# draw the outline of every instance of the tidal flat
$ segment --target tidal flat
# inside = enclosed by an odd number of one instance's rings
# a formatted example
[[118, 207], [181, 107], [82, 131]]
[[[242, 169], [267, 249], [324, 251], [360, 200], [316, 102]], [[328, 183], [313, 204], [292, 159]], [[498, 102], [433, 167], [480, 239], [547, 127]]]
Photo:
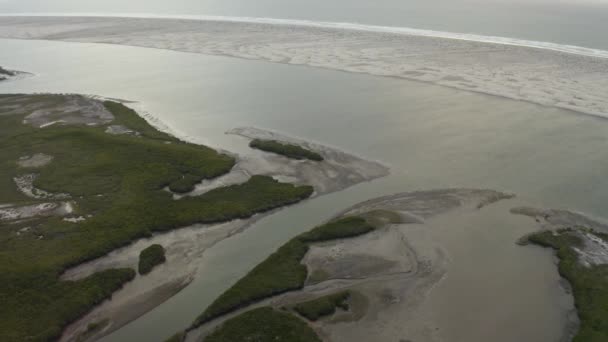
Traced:
[[[101, 256], [144, 237], [197, 223], [219, 223], [238, 218], [242, 219], [308, 198], [313, 192], [313, 187], [279, 182], [268, 176], [254, 175], [242, 183], [213, 189], [200, 196], [193, 196], [176, 200], [162, 188], [188, 175], [197, 182], [229, 172], [235, 164], [233, 157], [219, 153], [209, 148], [186, 143], [153, 128], [132, 110], [119, 103], [92, 99], [78, 95], [1, 95], [0, 111], [3, 166], [0, 172], [3, 191], [0, 213], [2, 229], [2, 297], [7, 299], [1, 309], [3, 341], [58, 339], [66, 326], [105, 300], [136, 275], [131, 267], [110, 268], [76, 280], [60, 280], [59, 275], [70, 267]], [[31, 179], [32, 187], [50, 194], [41, 199], [34, 191], [24, 191], [17, 181], [24, 171], [34, 175]], [[109, 134], [106, 126], [111, 123], [123, 125], [136, 134]], [[113, 324], [105, 319], [102, 331]], [[53, 197], [52, 193], [62, 193], [60, 199]], [[48, 210], [64, 206], [65, 210]], [[33, 159], [46, 161], [32, 163]]]
[[[466, 298], [484, 287], [467, 269], [471, 265], [454, 251], [455, 245], [463, 245], [458, 239], [471, 237], [467, 230], [487, 229], [494, 233], [501, 229], [511, 229], [502, 234], [513, 237], [524, 232], [533, 232], [535, 227], [509, 213], [508, 207], [520, 202], [511, 194], [491, 190], [471, 189], [442, 189], [390, 195], [362, 202], [337, 214], [332, 220], [292, 239], [255, 268], [209, 306], [183, 337], [185, 341], [223, 340], [219, 336], [252, 336], [263, 331], [273, 331], [276, 337], [288, 333], [281, 327], [293, 318], [300, 318], [317, 335], [304, 340], [353, 341], [377, 340], [382, 341], [438, 341], [468, 338], [478, 341], [489, 338], [499, 341], [511, 341], [513, 336], [548, 341], [565, 339], [576, 331], [576, 317], [553, 312], [551, 319], [557, 329], [552, 331], [532, 325], [520, 328], [501, 338], [496, 335], [496, 328], [469, 328], [450, 322], [451, 310], [461, 313], [466, 306]], [[305, 270], [299, 283], [251, 300], [245, 293], [264, 288], [256, 285], [265, 272], [278, 265], [277, 257], [293, 250], [300, 240], [306, 240], [308, 236], [320, 236], [297, 256], [301, 261], [281, 270], [283, 276]], [[480, 272], [487, 277], [498, 264], [539, 254], [514, 244], [513, 240], [503, 246], [508, 250], [495, 253], [469, 251], [473, 258], [489, 258], [487, 263], [476, 262], [476, 267], [485, 267]], [[483, 312], [502, 312], [508, 315], [511, 309], [527, 301], [539, 301], [539, 289], [529, 289], [530, 294], [518, 299], [508, 295], [509, 289], [505, 288], [504, 299], [495, 298], [484, 305], [469, 303]], [[283, 324], [273, 320], [262, 328], [258, 328], [247, 317], [262, 309], [282, 312]], [[557, 278], [553, 277], [551, 295], [561, 294], [563, 308], [573, 314], [574, 309]], [[547, 254], [542, 254], [542, 263], [550, 268], [551, 260]], [[359, 220], [366, 221], [374, 228], [361, 230]], [[312, 306], [303, 317], [301, 305]], [[226, 303], [232, 303], [227, 310], [216, 311]], [[461, 282], [460, 286], [446, 286], [452, 281]], [[498, 275], [496, 281], [504, 281], [508, 279]], [[503, 332], [511, 328], [504, 322]], [[489, 229], [494, 224], [498, 229]], [[278, 283], [282, 277], [275, 277]]]

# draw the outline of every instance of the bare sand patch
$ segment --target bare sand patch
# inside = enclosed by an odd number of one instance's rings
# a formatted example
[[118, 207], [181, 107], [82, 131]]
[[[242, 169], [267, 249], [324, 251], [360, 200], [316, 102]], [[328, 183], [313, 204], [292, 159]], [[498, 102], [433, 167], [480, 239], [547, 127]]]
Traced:
[[76, 17], [15, 17], [5, 16], [0, 18], [0, 38], [37, 39], [125, 45], [261, 60], [277, 63], [300, 65], [428, 82], [454, 88], [500, 96], [602, 116], [608, 116], [608, 99], [604, 91], [608, 86], [608, 52], [580, 47], [496, 37], [490, 37], [419, 30], [405, 28], [276, 19], [209, 17], [196, 20], [180, 18]]
[[52, 193], [35, 187], [34, 182], [38, 174], [24, 174], [13, 178], [14, 183], [20, 192], [29, 197], [36, 199], [65, 199], [70, 198], [70, 195], [65, 193]]
[[48, 164], [53, 160], [53, 156], [48, 155], [41, 153], [37, 153], [31, 156], [24, 156], [19, 159], [17, 163], [20, 167], [27, 168], [38, 168], [44, 166]]
[[73, 212], [73, 205], [69, 202], [47, 202], [30, 205], [20, 206], [4, 206], [0, 208], [0, 221], [12, 221], [12, 222], [39, 216], [64, 216]]
[[[512, 195], [490, 190], [458, 189], [447, 189], [396, 194], [366, 201], [343, 211], [337, 217], [348, 215], [364, 215], [371, 212], [381, 213], [383, 217], [393, 217], [393, 220], [386, 220], [384, 225], [373, 232], [355, 238], [330, 241], [312, 245], [302, 262], [309, 268], [309, 276], [320, 269], [325, 277], [307, 281], [303, 289], [270, 298], [207, 323], [189, 333], [186, 341], [199, 341], [222, 322], [243, 312], [259, 306], [270, 305], [280, 308], [343, 290], [353, 290], [355, 304], [350, 312], [338, 312], [333, 316], [309, 323], [326, 341], [439, 341], [435, 328], [435, 321], [429, 312], [420, 308], [427, 295], [446, 273], [448, 261], [446, 251], [433, 237], [426, 222], [449, 212], [476, 212], [489, 203], [513, 197]], [[415, 216], [417, 221], [397, 220], [396, 216], [387, 216], [386, 211], [397, 212], [406, 218]]]

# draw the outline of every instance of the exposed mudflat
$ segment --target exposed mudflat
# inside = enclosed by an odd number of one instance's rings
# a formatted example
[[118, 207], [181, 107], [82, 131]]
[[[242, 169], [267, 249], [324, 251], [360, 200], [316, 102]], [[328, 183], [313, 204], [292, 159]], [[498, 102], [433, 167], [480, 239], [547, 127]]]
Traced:
[[[462, 236], [470, 239], [477, 231], [492, 230], [484, 224], [518, 223], [517, 218], [509, 213], [504, 204], [494, 204], [514, 197], [513, 195], [490, 190], [460, 189], [446, 189], [396, 194], [366, 201], [349, 208], [338, 215], [365, 215], [384, 223], [380, 229], [358, 237], [314, 244], [302, 261], [309, 268], [309, 277], [303, 289], [274, 297], [216, 319], [190, 332], [186, 341], [199, 341], [225, 320], [256, 307], [270, 305], [279, 308], [339, 291], [348, 289], [354, 294], [350, 300], [350, 310], [345, 312], [340, 310], [332, 316], [309, 323], [325, 341], [458, 341], [462, 340], [481, 341], [512, 341], [514, 337], [530, 340], [558, 340], [563, 333], [562, 319], [566, 314], [560, 308], [555, 316], [538, 319], [538, 329], [522, 327], [530, 318], [526, 316], [502, 327], [490, 328], [505, 311], [511, 315], [518, 310], [529, 311], [523, 303], [527, 298], [521, 300], [495, 300], [495, 305], [486, 301], [494, 310], [480, 307], [474, 312], [461, 315], [473, 318], [471, 322], [458, 317], [444, 318], [443, 311], [467, 311], [460, 300], [451, 301], [453, 289], [465, 298], [479, 291], [481, 296], [486, 290], [478, 290], [477, 277], [485, 278], [489, 276], [485, 267], [500, 267], [492, 264], [498, 259], [504, 259], [503, 248], [509, 253], [520, 252], [521, 247], [514, 245], [515, 237], [510, 241], [487, 242], [489, 250], [478, 255], [483, 259], [464, 260], [448, 236]], [[466, 288], [450, 285], [447, 292], [439, 286], [452, 277], [458, 282], [461, 275], [473, 282]], [[516, 236], [529, 228], [514, 225], [511, 230], [500, 235]], [[504, 272], [510, 281], [521, 281], [519, 272]], [[552, 279], [555, 295], [562, 291], [556, 274]], [[533, 287], [528, 289], [535, 296], [546, 289]], [[504, 296], [503, 290], [512, 293], [512, 289], [504, 288], [493, 295]], [[518, 258], [507, 262], [519, 264], [526, 258]], [[488, 291], [496, 290], [492, 281], [488, 281]], [[546, 253], [542, 262], [551, 263], [550, 255]], [[466, 331], [476, 330], [482, 333], [466, 335]], [[473, 269], [463, 275], [462, 266]], [[571, 309], [572, 302], [566, 302], [566, 309]], [[455, 339], [449, 336], [460, 336], [465, 339]], [[480, 330], [479, 325], [488, 326]]]
[[250, 127], [230, 129], [226, 134], [238, 135], [251, 140], [256, 139], [263, 139], [276, 140], [301, 146], [309, 150], [319, 153], [325, 159], [320, 162], [305, 160], [295, 160], [275, 154], [251, 149], [251, 153], [240, 158], [234, 172], [238, 173], [243, 171], [249, 174], [262, 174], [271, 176], [281, 181], [299, 184], [305, 184], [313, 186], [315, 190], [315, 195], [318, 195], [341, 190], [353, 185], [389, 175], [389, 168], [379, 162], [371, 161], [339, 150], [335, 148], [286, 136], [277, 132]]
[[[608, 224], [582, 214], [565, 210], [547, 209], [541, 209], [529, 207], [519, 207], [511, 210], [513, 214], [528, 216], [535, 219], [536, 223], [543, 229], [556, 231], [560, 229], [573, 229], [576, 234], [583, 242], [583, 247], [579, 248], [573, 247], [579, 253], [579, 261], [587, 266], [591, 265], [608, 264], [608, 244], [602, 239], [595, 235], [592, 231], [603, 233], [608, 233]], [[521, 240], [525, 242], [525, 238]]]
[[558, 107], [601, 116], [608, 116], [608, 98], [604, 95], [608, 85], [608, 53], [604, 51], [539, 42], [520, 41], [512, 39], [443, 33], [399, 28], [272, 19], [232, 18], [203, 18], [199, 20], [159, 18], [96, 17], [0, 17], [0, 38], [38, 39], [126, 45], [214, 55], [220, 55], [290, 64], [305, 65], [344, 71], [410, 79]]
[[[197, 269], [206, 250], [220, 241], [242, 231], [261, 218], [273, 212], [253, 216], [252, 218], [211, 225], [197, 225], [157, 235], [149, 239], [143, 239], [126, 247], [116, 250], [105, 256], [67, 270], [61, 277], [66, 280], [79, 279], [105, 269], [120, 267], [128, 267], [137, 268], [139, 251], [152, 244], [160, 244], [165, 248], [167, 261], [144, 277], [138, 276], [130, 283], [113, 295], [112, 299], [103, 303], [86, 316], [69, 327], [64, 333], [61, 341], [72, 341], [85, 331], [88, 323], [109, 320], [109, 324], [100, 333], [89, 336], [94, 339], [114, 331], [138, 316], [143, 314], [162, 302], [157, 300], [154, 305], [128, 299], [140, 293], [145, 293], [154, 298], [168, 299], [171, 295], [166, 295], [166, 288], [179, 288], [171, 285], [180, 279], [192, 279], [197, 276]], [[184, 196], [197, 196], [215, 188], [245, 182], [251, 175], [258, 174], [268, 175], [285, 182], [312, 185], [316, 196], [340, 190], [359, 183], [388, 175], [389, 169], [378, 162], [368, 161], [333, 148], [288, 137], [275, 132], [251, 128], [241, 128], [228, 132], [248, 138], [269, 137], [278, 140], [299, 144], [323, 154], [324, 162], [298, 161], [252, 149], [250, 154], [237, 156], [237, 163], [231, 172], [218, 178], [201, 182], [191, 193], [173, 196], [177, 199]]]
[[523, 206], [512, 208], [510, 213], [532, 217], [540, 224], [543, 229], [556, 229], [576, 227], [586, 227], [601, 232], [608, 233], [608, 224], [602, 222], [598, 220], [585, 215], [585, 214], [559, 209], [546, 209]]

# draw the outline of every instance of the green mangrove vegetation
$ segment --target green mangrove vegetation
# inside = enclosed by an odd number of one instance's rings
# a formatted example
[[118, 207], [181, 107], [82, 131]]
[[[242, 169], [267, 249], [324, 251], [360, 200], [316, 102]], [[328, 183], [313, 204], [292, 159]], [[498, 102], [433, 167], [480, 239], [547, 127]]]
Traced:
[[[67, 268], [104, 255], [135, 240], [152, 234], [198, 223], [211, 223], [249, 217], [254, 214], [297, 202], [312, 195], [312, 187], [281, 183], [267, 176], [254, 176], [244, 183], [212, 190], [202, 195], [175, 200], [165, 188], [187, 175], [198, 180], [213, 178], [229, 172], [235, 163], [233, 158], [206, 147], [183, 142], [156, 130], [129, 108], [114, 102], [104, 102], [105, 107], [116, 117], [112, 124], [118, 123], [138, 132], [138, 135], [116, 135], [104, 133], [107, 125], [77, 125], [55, 124], [42, 128], [23, 123], [27, 113], [0, 112], [0, 203], [16, 206], [50, 202], [69, 201], [75, 210], [71, 215], [82, 217], [84, 221], [68, 222], [57, 216], [39, 216], [13, 221], [0, 221], [0, 341], [47, 341], [57, 339], [65, 326], [90, 310], [135, 276], [133, 269], [107, 270], [77, 281], [61, 281], [60, 276]], [[29, 105], [60, 106], [65, 102], [61, 95], [0, 95], [0, 108], [25, 108]], [[30, 173], [37, 174], [33, 186], [52, 193], [68, 193], [68, 200], [38, 199], [28, 197], [16, 188], [13, 177]], [[19, 158], [41, 153], [54, 157], [48, 165], [23, 168], [17, 164]]]
[[285, 156], [286, 157], [299, 160], [306, 159], [316, 161], [324, 161], [323, 157], [317, 153], [297, 145], [281, 142], [274, 140], [269, 140], [255, 139], [250, 142], [249, 147]]
[[138, 272], [142, 275], [149, 273], [154, 267], [160, 264], [165, 262], [165, 250], [160, 244], [154, 244], [146, 248], [141, 251], [139, 257]]
[[228, 320], [215, 331], [205, 338], [205, 342], [224, 342], [247, 341], [256, 341], [263, 342], [267, 341], [302, 342], [321, 342], [321, 340], [311, 328], [304, 322], [290, 313], [278, 311], [270, 307], [263, 307], [246, 312]]
[[557, 231], [545, 231], [534, 234], [527, 238], [530, 243], [554, 249], [559, 260], [558, 268], [560, 275], [570, 283], [580, 321], [580, 327], [572, 342], [595, 342], [608, 341], [608, 265], [604, 264], [598, 265], [585, 265], [579, 260], [579, 256], [575, 248], [584, 249], [581, 233], [593, 234], [608, 243], [608, 235], [585, 229], [564, 229]]
[[197, 319], [192, 326], [196, 327], [215, 318], [263, 299], [286, 292], [303, 288], [308, 273], [307, 268], [300, 263], [307, 252], [310, 243], [357, 236], [371, 231], [376, 228], [369, 224], [365, 219], [358, 217], [345, 217], [319, 226], [290, 240], [253, 269], [214, 301]]
[[312, 300], [296, 304], [292, 307], [296, 312], [310, 321], [315, 321], [323, 317], [333, 315], [338, 307], [344, 310], [349, 310], [348, 300], [350, 297], [349, 291], [342, 291], [328, 295]]

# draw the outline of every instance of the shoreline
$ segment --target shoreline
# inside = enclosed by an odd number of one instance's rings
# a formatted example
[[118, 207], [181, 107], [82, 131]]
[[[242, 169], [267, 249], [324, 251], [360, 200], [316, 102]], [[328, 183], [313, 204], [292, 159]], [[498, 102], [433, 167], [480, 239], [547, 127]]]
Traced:
[[[457, 277], [462, 270], [454, 265], [454, 255], [447, 240], [438, 239], [439, 230], [467, 229], [469, 225], [482, 222], [480, 228], [484, 230], [485, 223], [518, 220], [516, 216], [503, 209], [511, 207], [514, 194], [490, 190], [465, 189], [461, 188], [397, 193], [364, 201], [338, 212], [330, 221], [351, 215], [377, 215], [384, 223], [373, 231], [359, 236], [313, 243], [301, 262], [308, 268], [308, 277], [302, 289], [290, 291], [265, 298], [215, 318], [189, 331], [183, 341], [194, 342], [221, 328], [223, 323], [256, 308], [269, 306], [287, 313], [294, 304], [345, 290], [356, 292], [367, 303], [364, 308], [336, 312], [320, 320], [306, 323], [324, 340], [339, 341], [351, 341], [355, 339], [444, 341], [446, 331], [460, 328], [460, 324], [437, 313], [437, 309], [448, 303], [437, 300], [437, 292], [442, 292], [448, 273]], [[569, 322], [563, 330], [554, 317], [568, 315], [562, 311], [547, 322], [545, 327], [555, 331], [546, 335], [564, 338], [571, 333], [572, 326]], [[561, 296], [568, 295], [557, 277], [550, 287], [558, 288]], [[509, 235], [517, 236], [516, 230], [525, 231], [535, 226], [531, 223], [525, 227], [517, 227]], [[514, 245], [507, 243], [516, 253], [527, 254]], [[544, 253], [543, 263], [552, 262], [549, 253]], [[492, 221], [469, 221], [469, 218], [487, 218]], [[489, 311], [490, 317], [500, 317], [499, 311]], [[459, 291], [463, 297], [471, 296], [472, 291]], [[457, 300], [448, 300], [455, 305], [463, 304]], [[505, 341], [516, 336], [507, 334]], [[395, 218], [389, 213], [396, 213], [401, 217]], [[570, 310], [570, 306], [559, 308]], [[323, 274], [320, 278], [313, 274]]]
[[150, 13], [125, 13], [81, 12], [73, 13], [62, 12], [40, 13], [33, 12], [25, 13], [0, 13], [0, 17], [75, 17], [153, 19], [174, 19], [200, 21], [268, 24], [273, 25], [300, 26], [374, 32], [394, 33], [406, 35], [469, 41], [543, 49], [591, 57], [608, 58], [608, 50], [569, 44], [563, 44], [547, 41], [539, 41], [510, 37], [459, 32], [443, 31], [400, 26], [368, 24], [353, 22], [339, 22], [297, 19], [287, 19], [264, 17], [205, 15], [162, 15]]
[[[199, 276], [199, 267], [206, 251], [218, 243], [244, 231], [264, 218], [286, 208], [282, 207], [271, 211], [257, 214], [247, 219], [230, 221], [216, 224], [194, 225], [157, 234], [150, 238], [142, 238], [99, 258], [86, 262], [65, 270], [61, 276], [61, 280], [78, 280], [106, 269], [121, 267], [136, 267], [138, 252], [147, 245], [155, 243], [163, 245], [167, 251], [167, 262], [153, 270], [150, 274], [143, 278], [138, 276], [124, 288], [114, 293], [112, 299], [98, 305], [90, 313], [71, 324], [64, 333], [60, 341], [72, 341], [85, 331], [88, 325], [97, 321], [106, 321], [111, 323], [101, 331], [88, 337], [87, 340], [97, 340], [117, 330], [129, 322], [115, 322], [114, 317], [128, 317], [130, 322], [150, 311], [179, 291], [163, 296], [165, 287], [178, 279], [185, 277], [192, 280]], [[238, 128], [226, 133], [249, 139], [255, 136], [271, 136], [282, 141], [292, 142], [306, 146], [320, 152], [326, 159], [321, 163], [310, 161], [290, 160], [284, 157], [253, 150], [247, 155], [230, 154], [235, 158], [236, 163], [232, 170], [224, 176], [244, 172], [248, 174], [261, 174], [284, 180], [294, 184], [308, 184], [313, 186], [315, 191], [309, 199], [313, 199], [323, 195], [339, 191], [354, 185], [386, 176], [389, 172], [388, 167], [318, 143], [311, 143], [276, 132], [255, 128]], [[133, 302], [129, 300], [143, 290], [151, 296], [162, 298], [152, 307], [143, 303], [133, 307]], [[173, 131], [150, 115], [142, 115], [152, 126], [187, 142], [194, 143], [183, 136], [173, 135]], [[203, 181], [204, 192], [199, 191], [198, 186], [190, 193], [173, 197], [177, 200], [185, 196], [198, 196], [212, 189]], [[234, 177], [235, 184], [247, 180], [240, 177]], [[212, 182], [214, 187], [232, 185]]]
[[593, 116], [608, 117], [608, 100], [601, 90], [608, 87], [608, 58], [598, 57], [608, 53], [572, 54], [577, 51], [558, 48], [545, 49], [541, 46], [513, 45], [492, 41], [463, 40], [429, 35], [414, 35], [377, 29], [368, 30], [320, 24], [304, 26], [287, 21], [271, 19], [270, 23], [258, 20], [242, 21], [213, 21], [165, 18], [161, 19], [122, 17], [58, 17], [46, 16], [30, 17], [0, 16], [0, 37], [5, 38], [110, 44], [161, 49], [297, 65], [412, 80], [569, 110]]

